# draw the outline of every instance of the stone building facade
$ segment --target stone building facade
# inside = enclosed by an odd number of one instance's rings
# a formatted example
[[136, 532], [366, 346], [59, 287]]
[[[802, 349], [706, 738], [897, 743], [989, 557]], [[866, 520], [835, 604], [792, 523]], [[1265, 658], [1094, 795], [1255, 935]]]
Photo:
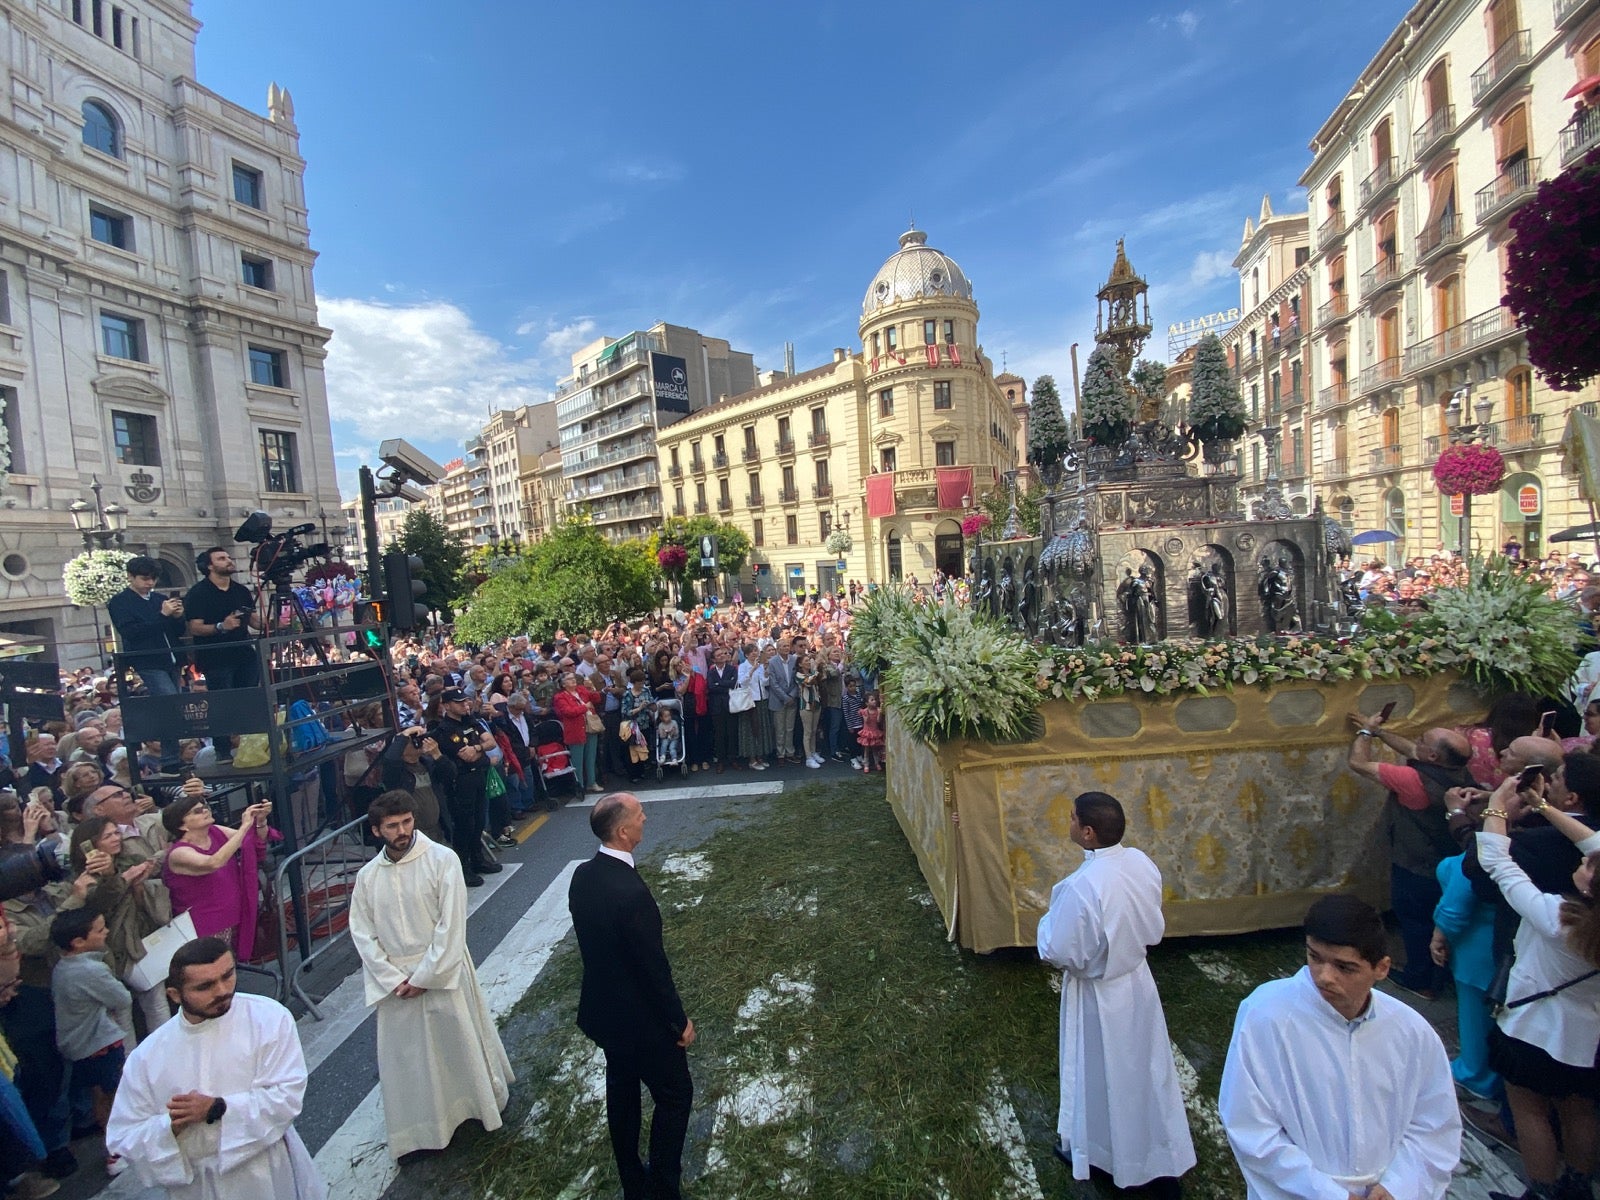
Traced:
[[323, 371], [327, 330], [319, 326], [298, 133], [290, 94], [272, 85], [265, 117], [215, 95], [194, 80], [197, 23], [188, 0], [17, 0], [0, 7], [7, 98], [0, 141], [0, 400], [9, 447], [9, 470], [0, 498], [0, 630], [57, 641], [63, 662], [94, 658], [92, 619], [63, 599], [62, 565], [83, 547], [67, 511], [98, 478], [106, 498], [129, 509], [125, 546], [160, 559], [169, 586], [193, 582], [195, 552], [215, 543], [233, 547], [232, 532], [251, 510], [267, 510], [279, 527], [311, 521], [333, 533], [342, 522]]
[[[960, 518], [1017, 463], [1019, 379], [1013, 379], [1013, 396], [1003, 394], [978, 341], [978, 309], [967, 277], [952, 259], [927, 245], [924, 233], [912, 229], [870, 282], [861, 308], [858, 350], [837, 349], [829, 363], [724, 400], [657, 433], [658, 461], [672, 515], [714, 514], [749, 533], [754, 547], [740, 586], [761, 595], [900, 579], [931, 580], [936, 569], [961, 574], [968, 554]], [[852, 545], [842, 555], [826, 548], [829, 534], [844, 528]]]
[[1528, 550], [1544, 550], [1549, 533], [1589, 520], [1588, 507], [1561, 468], [1558, 446], [1570, 407], [1595, 405], [1600, 393], [1593, 381], [1577, 394], [1549, 390], [1528, 365], [1525, 335], [1501, 303], [1510, 218], [1537, 188], [1600, 141], [1600, 109], [1574, 110], [1565, 95], [1577, 80], [1600, 72], [1600, 4], [1592, 0], [1419, 0], [1311, 141], [1313, 160], [1299, 182], [1307, 189], [1313, 230], [1305, 306], [1316, 385], [1310, 436], [1317, 491], [1327, 509], [1359, 530], [1382, 529], [1397, 535], [1387, 550], [1392, 560], [1457, 545], [1460, 520], [1434, 486], [1430, 468], [1452, 435], [1468, 424], [1505, 454], [1509, 473], [1500, 494], [1473, 505], [1474, 548], [1496, 549], [1514, 535]]

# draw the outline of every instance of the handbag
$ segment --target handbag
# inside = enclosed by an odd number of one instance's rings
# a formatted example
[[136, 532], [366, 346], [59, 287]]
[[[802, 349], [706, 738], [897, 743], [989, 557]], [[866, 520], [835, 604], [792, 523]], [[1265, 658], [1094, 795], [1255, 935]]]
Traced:
[[601, 717], [589, 709], [585, 714], [585, 729], [587, 734], [599, 734], [604, 732], [605, 726]]
[[485, 796], [489, 799], [495, 799], [504, 795], [507, 790], [505, 778], [499, 767], [491, 763], [488, 768], [485, 786]]
[[1581, 975], [1550, 988], [1512, 1001], [1504, 1001], [1496, 1005], [1495, 1015], [1498, 1016], [1511, 1010], [1557, 994], [1565, 990], [1600, 974], [1600, 969], [1593, 969]]
[[186, 911], [143, 938], [144, 956], [129, 967], [124, 979], [134, 991], [141, 992], [164, 984], [170, 968], [170, 962], [177, 949], [197, 937], [192, 916]]
[[728, 705], [730, 713], [740, 713], [748, 711], [754, 707], [754, 701], [750, 687], [746, 685], [730, 688], [728, 694]]

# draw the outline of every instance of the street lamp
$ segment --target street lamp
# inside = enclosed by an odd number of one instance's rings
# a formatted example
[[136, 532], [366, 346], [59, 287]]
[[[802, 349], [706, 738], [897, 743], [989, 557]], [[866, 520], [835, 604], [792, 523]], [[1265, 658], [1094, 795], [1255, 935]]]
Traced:
[[68, 507], [75, 527], [82, 537], [86, 550], [105, 549], [112, 544], [121, 548], [129, 510], [115, 502], [102, 504], [102, 486], [97, 476], [92, 478], [91, 490], [94, 497], [93, 505], [80, 497]]
[[[1464, 404], [1471, 397], [1471, 384], [1452, 394], [1446, 406], [1445, 417], [1449, 442], [1453, 445], [1465, 445], [1477, 442], [1491, 446], [1494, 440], [1494, 429], [1490, 419], [1493, 413], [1493, 401], [1486, 397], [1479, 399], [1472, 407], [1477, 420], [1473, 422], [1463, 422]], [[1458, 537], [1460, 553], [1465, 561], [1470, 552], [1471, 514], [1472, 498], [1471, 493], [1462, 493], [1462, 513], [1458, 520]]]

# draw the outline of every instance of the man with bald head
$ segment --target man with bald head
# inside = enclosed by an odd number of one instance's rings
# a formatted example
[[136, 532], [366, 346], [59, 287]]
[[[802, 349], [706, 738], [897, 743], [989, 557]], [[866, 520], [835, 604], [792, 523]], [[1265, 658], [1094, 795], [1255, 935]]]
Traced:
[[[576, 868], [569, 891], [569, 904], [584, 966], [577, 1020], [582, 1032], [601, 1047], [606, 1057], [606, 1104], [609, 1130], [625, 1200], [679, 1200], [682, 1152], [694, 1093], [685, 1050], [695, 1039], [694, 1023], [686, 1017], [663, 946], [661, 912], [636, 868], [632, 853], [641, 842], [646, 816], [636, 796], [622, 791], [600, 797], [590, 815], [591, 828], [601, 844], [594, 858]], [[648, 1088], [655, 1104], [647, 1162], [640, 1161], [641, 1085]]]
[[1507, 776], [1519, 774], [1527, 767], [1536, 764], [1545, 768], [1547, 775], [1553, 774], [1561, 764], [1563, 756], [1560, 744], [1546, 737], [1526, 735], [1512, 740], [1499, 755], [1499, 769]]
[[[1383, 817], [1391, 858], [1391, 905], [1401, 929], [1406, 961], [1404, 967], [1389, 976], [1399, 986], [1432, 999], [1444, 984], [1445, 971], [1433, 962], [1429, 947], [1433, 929], [1433, 912], [1442, 895], [1435, 872], [1439, 862], [1460, 852], [1447, 826], [1448, 806], [1445, 793], [1453, 788], [1474, 786], [1466, 767], [1472, 754], [1466, 735], [1441, 726], [1427, 730], [1414, 742], [1387, 729], [1382, 713], [1367, 717], [1352, 712], [1348, 719], [1358, 727], [1346, 761], [1353, 772], [1379, 784], [1388, 791]], [[1405, 760], [1403, 765], [1378, 762], [1371, 758], [1371, 742], [1380, 739]]]

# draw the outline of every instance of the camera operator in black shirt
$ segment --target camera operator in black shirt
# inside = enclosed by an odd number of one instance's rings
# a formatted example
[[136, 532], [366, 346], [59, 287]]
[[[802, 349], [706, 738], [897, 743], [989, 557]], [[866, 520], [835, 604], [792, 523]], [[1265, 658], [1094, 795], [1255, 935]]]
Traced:
[[260, 684], [259, 665], [255, 649], [246, 642], [252, 629], [259, 632], [262, 625], [251, 590], [233, 580], [236, 567], [231, 553], [220, 547], [213, 547], [196, 556], [196, 567], [204, 576], [187, 592], [183, 605], [190, 635], [194, 638], [196, 663], [205, 678], [207, 690], [256, 687]]

